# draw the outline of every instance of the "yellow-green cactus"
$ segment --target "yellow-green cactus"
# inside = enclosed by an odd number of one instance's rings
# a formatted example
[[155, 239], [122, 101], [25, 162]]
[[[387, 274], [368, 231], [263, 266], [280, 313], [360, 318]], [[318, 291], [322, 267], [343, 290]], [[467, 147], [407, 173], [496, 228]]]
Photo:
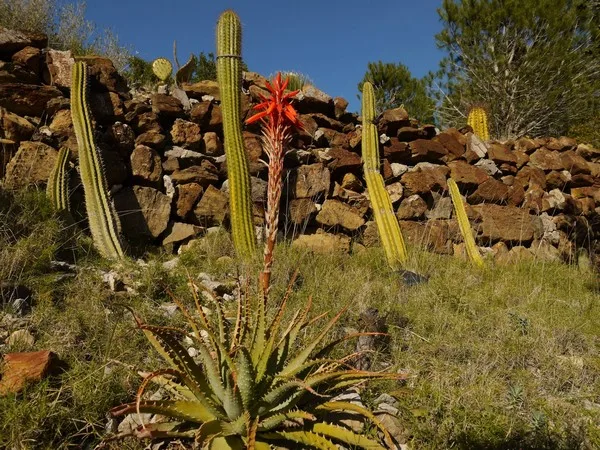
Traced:
[[167, 81], [171, 75], [173, 70], [171, 62], [165, 58], [156, 58], [152, 63], [152, 69], [154, 73], [163, 83]]
[[469, 112], [467, 120], [468, 125], [472, 127], [474, 134], [478, 136], [483, 141], [489, 140], [489, 132], [487, 112], [483, 107], [479, 106], [473, 106]]
[[238, 17], [233, 11], [229, 10], [221, 14], [217, 24], [217, 76], [220, 90], [223, 121], [224, 141], [229, 181], [231, 226], [234, 245], [239, 255], [247, 257], [254, 253], [256, 246], [256, 242], [252, 217], [251, 189], [247, 156], [244, 149], [241, 123], [241, 25]]
[[363, 86], [362, 109], [362, 153], [364, 173], [368, 191], [378, 230], [389, 265], [395, 270], [400, 269], [407, 260], [407, 251], [397, 218], [394, 213], [390, 197], [385, 188], [384, 181], [379, 170], [379, 142], [377, 130], [375, 123], [375, 98], [372, 83], [365, 82]]
[[87, 65], [83, 62], [77, 62], [73, 65], [72, 74], [71, 99], [71, 114], [78, 145], [78, 155], [81, 178], [84, 190], [86, 208], [90, 229], [95, 246], [103, 256], [112, 259], [118, 259], [124, 256], [119, 237], [119, 222], [110, 199], [101, 155], [94, 141], [92, 120], [87, 103], [88, 78], [87, 73]]
[[450, 178], [447, 182], [455, 213], [463, 239], [468, 257], [471, 262], [479, 267], [483, 267], [484, 263], [475, 242], [467, 215], [465, 207], [456, 182]]
[[69, 151], [66, 147], [62, 147], [58, 153], [57, 159], [49, 177], [46, 192], [48, 197], [54, 208], [58, 211], [69, 211], [70, 208], [68, 194], [68, 173]]

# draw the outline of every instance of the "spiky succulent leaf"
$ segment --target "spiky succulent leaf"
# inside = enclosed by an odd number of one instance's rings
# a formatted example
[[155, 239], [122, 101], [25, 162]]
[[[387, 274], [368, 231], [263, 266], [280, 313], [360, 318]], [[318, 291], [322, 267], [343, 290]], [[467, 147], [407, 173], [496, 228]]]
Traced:
[[[139, 403], [139, 413], [149, 413], [158, 414], [172, 418], [178, 419], [184, 421], [190, 421], [196, 423], [203, 423], [217, 418], [208, 409], [203, 407], [198, 401], [178, 400], [146, 400]], [[111, 409], [111, 414], [116, 416], [124, 414], [134, 413], [138, 412], [138, 403], [134, 402]]]
[[278, 431], [280, 432], [263, 433], [264, 438], [268, 439], [290, 441], [294, 443], [312, 447], [321, 450], [338, 450], [338, 446], [324, 437], [316, 433], [308, 431]]
[[324, 436], [337, 441], [340, 441], [349, 445], [371, 450], [386, 450], [385, 448], [375, 441], [364, 436], [353, 432], [346, 428], [326, 423], [317, 423], [313, 425], [312, 430], [317, 433]]

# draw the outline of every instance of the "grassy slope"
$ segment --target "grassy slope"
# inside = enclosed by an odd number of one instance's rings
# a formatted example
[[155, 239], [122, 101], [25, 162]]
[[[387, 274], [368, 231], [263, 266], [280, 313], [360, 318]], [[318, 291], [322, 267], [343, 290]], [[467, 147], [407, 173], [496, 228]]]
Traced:
[[[416, 449], [462, 448], [469, 449], [600, 448], [600, 296], [590, 273], [560, 264], [528, 263], [493, 267], [479, 273], [458, 259], [413, 252], [412, 268], [431, 277], [428, 283], [407, 289], [388, 271], [381, 251], [374, 249], [352, 256], [310, 256], [280, 245], [275, 261], [273, 299], [283, 290], [293, 269], [298, 266], [303, 279], [293, 298], [297, 307], [312, 295], [316, 313], [350, 305], [344, 325], [354, 326], [361, 310], [371, 305], [388, 317], [391, 347], [382, 350], [377, 361], [410, 371], [411, 379], [404, 385], [373, 385], [365, 395], [366, 401], [384, 389], [399, 399], [407, 437]], [[84, 268], [75, 278], [56, 281], [56, 274], [48, 274], [48, 263], [59, 243], [65, 243], [67, 233], [36, 196], [6, 200], [0, 207], [3, 223], [15, 225], [0, 232], [0, 278], [33, 286], [37, 296], [28, 326], [36, 337], [35, 349], [51, 348], [67, 365], [66, 371], [16, 396], [0, 397], [0, 448], [65, 448], [96, 442], [104, 432], [108, 408], [133, 398], [140, 381], [133, 368], [150, 369], [160, 364], [122, 304], [130, 305], [149, 322], [178, 325], [182, 317], [166, 318], [156, 306], [168, 300], [163, 287], [167, 285], [187, 301], [186, 273], [209, 272], [220, 280], [258, 268], [258, 262], [249, 269], [220, 256], [234, 256], [226, 235], [214, 235], [182, 257], [179, 269], [169, 274], [159, 266], [165, 255], [151, 256], [155, 262], [142, 268], [129, 261], [119, 271], [131, 274], [139, 285], [135, 296], [112, 294], [105, 289], [96, 269], [103, 264], [86, 253], [90, 241], [75, 235], [70, 255]], [[131, 442], [118, 444], [118, 448], [140, 448]], [[16, 216], [23, 223], [16, 234]], [[29, 350], [22, 347], [3, 351]]]

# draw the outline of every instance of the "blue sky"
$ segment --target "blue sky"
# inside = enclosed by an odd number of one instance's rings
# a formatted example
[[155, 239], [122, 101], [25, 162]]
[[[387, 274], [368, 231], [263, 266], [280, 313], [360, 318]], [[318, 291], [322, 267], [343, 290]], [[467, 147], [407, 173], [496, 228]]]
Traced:
[[241, 0], [174, 0], [170, 1], [148, 0], [87, 0], [86, 18], [96, 23], [99, 28], [112, 28], [123, 44], [131, 46], [143, 58], [149, 60], [162, 56], [172, 59], [172, 40], [177, 40], [179, 62], [186, 61], [190, 53], [209, 52], [215, 49], [214, 35], [217, 18], [223, 10], [231, 8], [239, 14], [243, 27], [243, 57], [249, 69], [267, 76], [279, 70], [296, 70], [308, 75], [317, 87], [333, 96], [342, 96], [350, 102], [349, 111], [358, 111], [357, 84], [362, 79], [369, 61], [400, 62], [406, 64], [414, 75], [420, 77], [432, 70], [436, 70], [443, 53], [436, 48], [434, 35], [442, 29], [437, 10], [442, 0], [383, 0], [371, 2], [348, 0], [257, 1]]

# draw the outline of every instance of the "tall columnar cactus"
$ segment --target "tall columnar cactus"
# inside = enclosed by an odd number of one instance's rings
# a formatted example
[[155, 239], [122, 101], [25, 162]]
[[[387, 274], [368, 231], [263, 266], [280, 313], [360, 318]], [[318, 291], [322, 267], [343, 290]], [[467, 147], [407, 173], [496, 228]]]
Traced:
[[400, 269], [407, 259], [407, 252], [404, 240], [396, 217], [394, 213], [390, 197], [385, 188], [384, 181], [379, 171], [379, 142], [377, 130], [375, 123], [375, 98], [372, 83], [365, 82], [363, 86], [362, 109], [362, 153], [364, 173], [371, 202], [380, 238], [384, 248], [388, 262], [394, 270]]
[[78, 155], [81, 179], [84, 189], [85, 200], [90, 229], [96, 248], [105, 257], [113, 259], [121, 258], [124, 256], [119, 237], [119, 222], [110, 199], [101, 156], [99, 151], [94, 142], [92, 121], [87, 103], [88, 78], [87, 73], [87, 65], [83, 62], [77, 62], [73, 65], [72, 74], [71, 101], [71, 114], [78, 145]]
[[69, 151], [66, 147], [62, 147], [59, 151], [55, 164], [50, 174], [48, 181], [46, 193], [56, 211], [69, 211], [70, 209], [68, 194], [68, 173]]
[[463, 239], [468, 257], [472, 263], [480, 267], [484, 267], [484, 263], [475, 242], [468, 219], [463, 201], [456, 183], [451, 177], [447, 182], [450, 194], [454, 207], [455, 213]]
[[489, 133], [487, 112], [483, 107], [479, 106], [475, 106], [470, 109], [467, 120], [468, 125], [472, 127], [475, 135], [477, 135], [480, 139], [485, 141], [489, 139]]
[[228, 172], [230, 199], [230, 211], [231, 225], [234, 245], [239, 255], [247, 257], [254, 253], [256, 246], [256, 242], [252, 218], [251, 187], [247, 156], [244, 150], [241, 123], [241, 25], [238, 17], [233, 11], [229, 10], [222, 13], [217, 24], [217, 76], [220, 90], [223, 121], [224, 141]]
[[153, 72], [163, 83], [167, 81], [171, 75], [173, 70], [171, 62], [167, 59], [162, 57], [155, 59], [152, 63], [152, 68]]

